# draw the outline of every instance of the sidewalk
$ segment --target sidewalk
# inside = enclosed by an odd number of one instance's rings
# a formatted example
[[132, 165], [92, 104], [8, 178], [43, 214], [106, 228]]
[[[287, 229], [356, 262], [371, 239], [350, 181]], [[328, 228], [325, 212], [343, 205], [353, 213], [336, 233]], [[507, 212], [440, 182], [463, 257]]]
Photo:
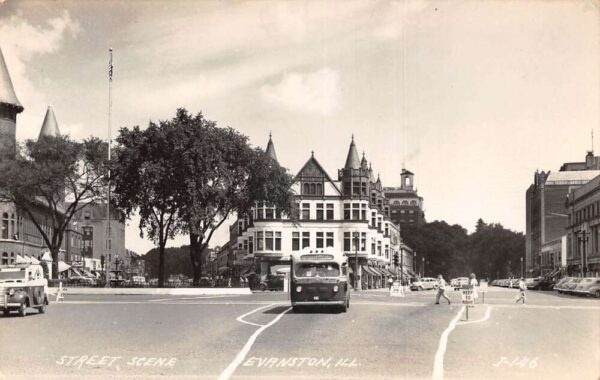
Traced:
[[[62, 289], [66, 294], [89, 295], [248, 295], [252, 294], [249, 288], [92, 288], [66, 287]], [[56, 294], [59, 289], [55, 287], [48, 287], [48, 293], [52, 294]]]

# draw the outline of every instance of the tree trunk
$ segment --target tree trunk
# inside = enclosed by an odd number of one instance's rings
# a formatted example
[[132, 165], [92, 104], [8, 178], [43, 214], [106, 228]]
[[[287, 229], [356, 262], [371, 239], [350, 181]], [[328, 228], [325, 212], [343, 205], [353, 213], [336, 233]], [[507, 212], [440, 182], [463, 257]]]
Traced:
[[201, 240], [201, 236], [194, 233], [190, 233], [190, 258], [192, 263], [193, 271], [193, 286], [199, 286], [199, 284], [202, 272]]
[[161, 242], [160, 244], [159, 242], [159, 266], [158, 281], [158, 285], [159, 289], [164, 287], [165, 265], [165, 243]]
[[54, 249], [50, 249], [52, 260], [53, 260], [51, 265], [52, 269], [52, 279], [58, 279], [59, 277], [58, 267], [59, 259], [59, 248], [52, 248]]

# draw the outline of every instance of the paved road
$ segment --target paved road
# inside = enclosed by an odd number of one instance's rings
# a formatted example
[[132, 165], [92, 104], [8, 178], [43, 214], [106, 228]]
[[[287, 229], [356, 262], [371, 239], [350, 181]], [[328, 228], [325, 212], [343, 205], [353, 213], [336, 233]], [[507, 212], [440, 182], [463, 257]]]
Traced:
[[45, 315], [32, 314], [24, 319], [13, 315], [0, 319], [0, 378], [150, 378], [154, 377], [224, 379], [304, 379], [596, 379], [600, 374], [600, 300], [565, 296], [550, 292], [530, 292], [527, 306], [514, 304], [515, 290], [491, 288], [484, 301], [469, 310], [469, 321], [465, 320], [465, 309], [460, 303], [460, 292], [449, 291], [453, 304], [433, 305], [434, 292], [409, 293], [406, 298], [393, 298], [383, 291], [370, 291], [353, 294], [349, 312], [314, 311], [299, 313], [291, 311], [285, 293], [257, 293], [246, 296], [67, 296], [66, 302], [52, 303]]

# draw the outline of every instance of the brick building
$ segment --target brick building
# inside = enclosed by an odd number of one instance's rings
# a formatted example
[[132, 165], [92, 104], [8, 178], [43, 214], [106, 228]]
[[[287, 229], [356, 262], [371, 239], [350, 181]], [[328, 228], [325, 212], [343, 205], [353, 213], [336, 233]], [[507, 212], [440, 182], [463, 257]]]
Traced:
[[[570, 192], [584, 185], [599, 174], [598, 165], [600, 157], [596, 157], [589, 151], [584, 162], [576, 162], [566, 163], [561, 166], [561, 170], [554, 172], [535, 171], [533, 184], [526, 190], [526, 253], [525, 262], [526, 272], [530, 274], [548, 274], [553, 271], [556, 263], [565, 263], [562, 259], [563, 251], [558, 252], [556, 248], [564, 245], [559, 242], [566, 233], [568, 211], [565, 204], [565, 199]], [[549, 258], [543, 257], [543, 252], [548, 255], [552, 252], [552, 265], [549, 264]], [[557, 253], [562, 260], [554, 260]]]
[[417, 190], [414, 186], [414, 173], [402, 168], [401, 177], [401, 187], [384, 187], [385, 198], [389, 199], [390, 209], [390, 216], [393, 222], [399, 225], [420, 225], [425, 223], [425, 219], [423, 203], [423, 198], [419, 196]]

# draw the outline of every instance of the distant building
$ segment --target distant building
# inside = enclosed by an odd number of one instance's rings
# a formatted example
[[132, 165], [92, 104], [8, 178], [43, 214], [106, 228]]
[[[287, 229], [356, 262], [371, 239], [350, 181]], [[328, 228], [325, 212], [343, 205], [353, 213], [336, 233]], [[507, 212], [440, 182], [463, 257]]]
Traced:
[[72, 223], [76, 225], [82, 235], [82, 242], [81, 255], [85, 263], [85, 267], [97, 271], [101, 270], [101, 257], [104, 255], [106, 261], [110, 252], [111, 269], [115, 269], [114, 265], [117, 261], [122, 262], [127, 259], [125, 245], [125, 224], [120, 221], [120, 217], [115, 210], [111, 210], [110, 220], [111, 238], [108, 237], [108, 228], [109, 222], [107, 218], [107, 208], [106, 204], [98, 204], [96, 205], [89, 205], [78, 211], [72, 218]]
[[566, 259], [567, 265], [567, 271], [569, 275], [585, 277], [585, 276], [596, 277], [600, 276], [600, 175], [594, 178], [586, 184], [578, 188], [571, 190], [566, 201], [566, 205], [568, 212], [567, 235], [566, 241], [567, 255]]
[[392, 221], [400, 226], [407, 225], [421, 225], [425, 223], [425, 219], [423, 203], [423, 198], [419, 196], [417, 190], [414, 186], [414, 173], [402, 168], [401, 177], [401, 187], [384, 187], [383, 189], [385, 196], [389, 201], [390, 209], [390, 216]]
[[566, 234], [568, 223], [567, 217], [568, 211], [565, 204], [565, 199], [570, 192], [584, 185], [600, 174], [597, 165], [600, 157], [596, 157], [589, 151], [584, 162], [575, 162], [563, 164], [558, 172], [535, 171], [533, 184], [526, 190], [526, 252], [525, 263], [527, 274], [549, 274], [553, 269], [549, 264], [544, 265], [541, 260], [550, 260], [542, 257], [542, 251], [548, 255], [552, 252], [556, 252], [556, 247], [562, 246], [557, 242]]

